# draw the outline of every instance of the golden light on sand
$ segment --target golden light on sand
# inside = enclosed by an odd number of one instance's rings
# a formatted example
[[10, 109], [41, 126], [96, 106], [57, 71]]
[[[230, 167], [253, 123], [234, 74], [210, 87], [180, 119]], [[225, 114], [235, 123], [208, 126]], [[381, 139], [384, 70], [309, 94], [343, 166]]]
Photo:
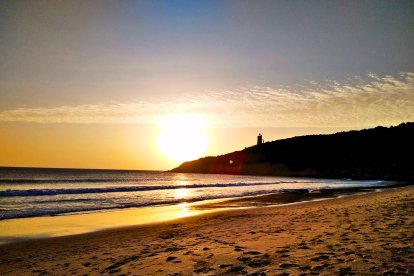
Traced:
[[192, 213], [190, 211], [187, 203], [181, 203], [182, 204], [179, 204], [180, 209], [181, 207], [181, 211], [178, 216], [180, 218], [190, 216]]
[[208, 147], [208, 137], [206, 131], [205, 119], [203, 117], [195, 115], [171, 115], [162, 119], [158, 122], [161, 128], [158, 138], [158, 148], [166, 157], [174, 161], [181, 162], [195, 159], [202, 156], [206, 151]]

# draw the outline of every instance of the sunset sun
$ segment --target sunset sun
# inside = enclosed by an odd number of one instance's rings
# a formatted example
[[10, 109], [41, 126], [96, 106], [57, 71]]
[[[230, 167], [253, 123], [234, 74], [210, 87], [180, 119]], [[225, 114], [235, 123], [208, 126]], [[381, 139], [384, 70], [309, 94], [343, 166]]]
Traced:
[[208, 137], [205, 128], [205, 121], [202, 117], [195, 115], [172, 115], [164, 118], [159, 121], [159, 124], [161, 128], [158, 138], [158, 147], [161, 153], [173, 161], [181, 162], [195, 159], [202, 156], [206, 151], [208, 147]]

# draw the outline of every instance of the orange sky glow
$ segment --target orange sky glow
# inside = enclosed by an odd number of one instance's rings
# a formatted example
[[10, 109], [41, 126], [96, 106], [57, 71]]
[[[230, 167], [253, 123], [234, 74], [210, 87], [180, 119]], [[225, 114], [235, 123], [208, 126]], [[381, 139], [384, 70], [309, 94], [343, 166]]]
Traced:
[[208, 155], [220, 155], [254, 145], [259, 131], [268, 141], [300, 135], [326, 133], [374, 127], [378, 125], [389, 126], [414, 120], [414, 18], [412, 1], [341, 1], [328, 4], [324, 1], [166, 1], [124, 1], [104, 2], [92, 1], [1, 1], [0, 6], [0, 57], [0, 166], [92, 168], [119, 169], [169, 170], [186, 160]]

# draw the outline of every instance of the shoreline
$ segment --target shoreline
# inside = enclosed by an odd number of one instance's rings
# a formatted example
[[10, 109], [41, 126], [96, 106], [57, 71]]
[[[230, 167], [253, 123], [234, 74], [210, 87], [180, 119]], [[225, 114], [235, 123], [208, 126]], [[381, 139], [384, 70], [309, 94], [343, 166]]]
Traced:
[[272, 193], [230, 198], [207, 199], [203, 201], [157, 206], [104, 210], [96, 212], [68, 213], [63, 215], [17, 218], [0, 220], [0, 246], [14, 243], [40, 239], [78, 235], [127, 227], [131, 227], [170, 221], [182, 218], [201, 215], [213, 212], [251, 208], [272, 207], [330, 199], [357, 194], [374, 192], [379, 189], [391, 189], [411, 185], [405, 181], [388, 185], [380, 185], [376, 187], [346, 187], [315, 190], [305, 189], [290, 189]]
[[0, 246], [0, 271], [1, 275], [26, 274], [70, 274], [94, 273], [98, 274], [125, 273], [170, 275], [177, 272], [187, 275], [200, 273], [209, 274], [266, 273], [272, 275], [284, 272], [296, 274], [301, 271], [334, 273], [345, 272], [376, 275], [388, 271], [395, 274], [399, 271], [414, 273], [414, 268], [411, 261], [414, 254], [414, 234], [412, 230], [414, 223], [414, 186], [410, 186], [383, 191], [290, 205], [273, 206], [266, 208], [248, 208], [216, 212], [164, 222], [118, 228], [84, 234], [20, 242]]

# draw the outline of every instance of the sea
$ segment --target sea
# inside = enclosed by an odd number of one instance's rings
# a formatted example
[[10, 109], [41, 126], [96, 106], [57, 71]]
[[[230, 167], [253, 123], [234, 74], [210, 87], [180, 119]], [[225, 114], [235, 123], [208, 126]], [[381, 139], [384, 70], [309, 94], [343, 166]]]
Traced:
[[67, 169], [29, 168], [4, 168], [0, 169], [0, 220], [47, 216], [56, 216], [130, 208], [139, 208], [151, 206], [162, 206], [197, 202], [214, 199], [232, 198], [267, 194], [292, 189], [306, 189], [313, 190], [349, 187], [373, 187], [383, 184], [382, 180], [359, 181], [347, 179], [320, 179], [289, 177], [205, 174], [189, 174], [158, 171], [139, 171]]

